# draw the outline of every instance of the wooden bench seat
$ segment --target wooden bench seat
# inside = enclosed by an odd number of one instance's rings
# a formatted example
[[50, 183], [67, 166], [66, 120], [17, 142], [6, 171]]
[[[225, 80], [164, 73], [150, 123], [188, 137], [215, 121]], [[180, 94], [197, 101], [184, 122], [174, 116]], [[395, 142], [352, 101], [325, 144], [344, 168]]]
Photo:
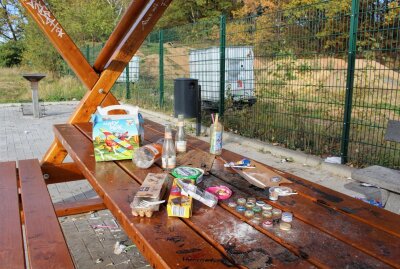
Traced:
[[46, 184], [45, 184], [38, 159], [26, 160], [18, 161], [18, 170], [16, 167], [16, 162], [6, 162], [0, 163], [0, 195], [1, 199], [0, 214], [0, 268], [24, 268], [28, 267], [33, 269], [38, 268], [75, 268], [53, 206]]

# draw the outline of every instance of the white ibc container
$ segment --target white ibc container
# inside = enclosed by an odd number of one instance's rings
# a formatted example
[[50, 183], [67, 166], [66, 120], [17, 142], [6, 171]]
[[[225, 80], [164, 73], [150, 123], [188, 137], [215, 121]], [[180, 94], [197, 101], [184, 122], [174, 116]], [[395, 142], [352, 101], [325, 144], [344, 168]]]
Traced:
[[[138, 56], [133, 56], [129, 63], [129, 82], [137, 82], [139, 79], [139, 69], [140, 57]], [[128, 65], [121, 74], [119, 78], [118, 77], [117, 82], [126, 82], [127, 79], [126, 74], [126, 68], [128, 68]]]
[[[255, 100], [254, 91], [254, 59], [253, 48], [250, 46], [242, 46], [238, 47], [226, 47], [225, 54], [225, 97], [232, 97], [234, 101], [242, 101], [247, 102], [251, 100]], [[212, 47], [204, 49], [190, 50], [189, 55], [189, 59], [190, 77], [199, 80], [199, 85], [201, 85], [202, 101], [211, 103], [218, 104], [220, 97], [219, 91], [220, 77], [220, 47]]]

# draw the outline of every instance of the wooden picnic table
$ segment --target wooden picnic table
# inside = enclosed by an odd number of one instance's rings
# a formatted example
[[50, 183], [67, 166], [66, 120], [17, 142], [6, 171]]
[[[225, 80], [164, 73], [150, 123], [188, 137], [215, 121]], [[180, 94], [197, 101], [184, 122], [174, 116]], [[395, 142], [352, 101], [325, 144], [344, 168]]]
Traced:
[[[165, 205], [150, 218], [133, 217], [129, 204], [148, 172], [159, 173], [163, 171], [158, 164], [144, 170], [136, 168], [131, 161], [95, 162], [91, 137], [92, 127], [90, 123], [81, 124], [61, 124], [54, 127], [55, 135], [114, 216], [153, 268], [267, 268], [271, 267], [286, 268], [400, 268], [400, 216], [295, 176], [267, 166], [273, 171], [280, 174], [293, 182], [290, 186], [299, 194], [280, 198], [274, 202], [268, 200], [267, 192], [250, 184], [229, 168], [224, 168], [224, 163], [219, 156], [215, 159], [209, 175], [205, 176], [200, 188], [217, 185], [225, 185], [233, 190], [233, 196], [228, 200], [220, 202], [213, 210], [195, 200], [192, 217], [188, 219], [168, 217]], [[294, 218], [291, 231], [281, 231], [278, 226], [267, 230], [253, 223], [228, 206], [228, 201], [236, 201], [237, 198], [251, 196], [266, 202], [279, 209], [293, 213]], [[155, 142], [164, 135], [164, 127], [148, 120], [144, 123], [146, 143]], [[208, 151], [208, 144], [193, 137], [188, 137], [188, 147]], [[244, 157], [224, 149], [221, 158], [231, 161], [238, 160]]]

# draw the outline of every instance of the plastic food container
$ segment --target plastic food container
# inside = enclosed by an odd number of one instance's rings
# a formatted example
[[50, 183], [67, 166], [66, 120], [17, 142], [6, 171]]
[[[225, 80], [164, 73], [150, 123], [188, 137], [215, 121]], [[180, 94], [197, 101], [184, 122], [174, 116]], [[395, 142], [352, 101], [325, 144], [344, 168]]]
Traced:
[[171, 172], [171, 173], [175, 178], [182, 179], [188, 179], [193, 180], [195, 184], [197, 184], [201, 182], [203, 178], [204, 170], [200, 169], [201, 168], [196, 168], [185, 166], [179, 166], [181, 167], [174, 168]]

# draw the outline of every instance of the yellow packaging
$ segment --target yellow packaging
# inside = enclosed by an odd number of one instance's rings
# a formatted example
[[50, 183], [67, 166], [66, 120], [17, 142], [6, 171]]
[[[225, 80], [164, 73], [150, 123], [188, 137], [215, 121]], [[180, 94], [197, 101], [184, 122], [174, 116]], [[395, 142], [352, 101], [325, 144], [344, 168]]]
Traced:
[[[177, 184], [177, 179], [174, 179], [173, 183], [168, 200], [167, 208], [167, 212], [168, 216], [187, 218], [189, 218], [192, 214], [192, 197], [182, 195], [180, 187]], [[194, 184], [193, 180], [188, 180], [186, 183]]]

